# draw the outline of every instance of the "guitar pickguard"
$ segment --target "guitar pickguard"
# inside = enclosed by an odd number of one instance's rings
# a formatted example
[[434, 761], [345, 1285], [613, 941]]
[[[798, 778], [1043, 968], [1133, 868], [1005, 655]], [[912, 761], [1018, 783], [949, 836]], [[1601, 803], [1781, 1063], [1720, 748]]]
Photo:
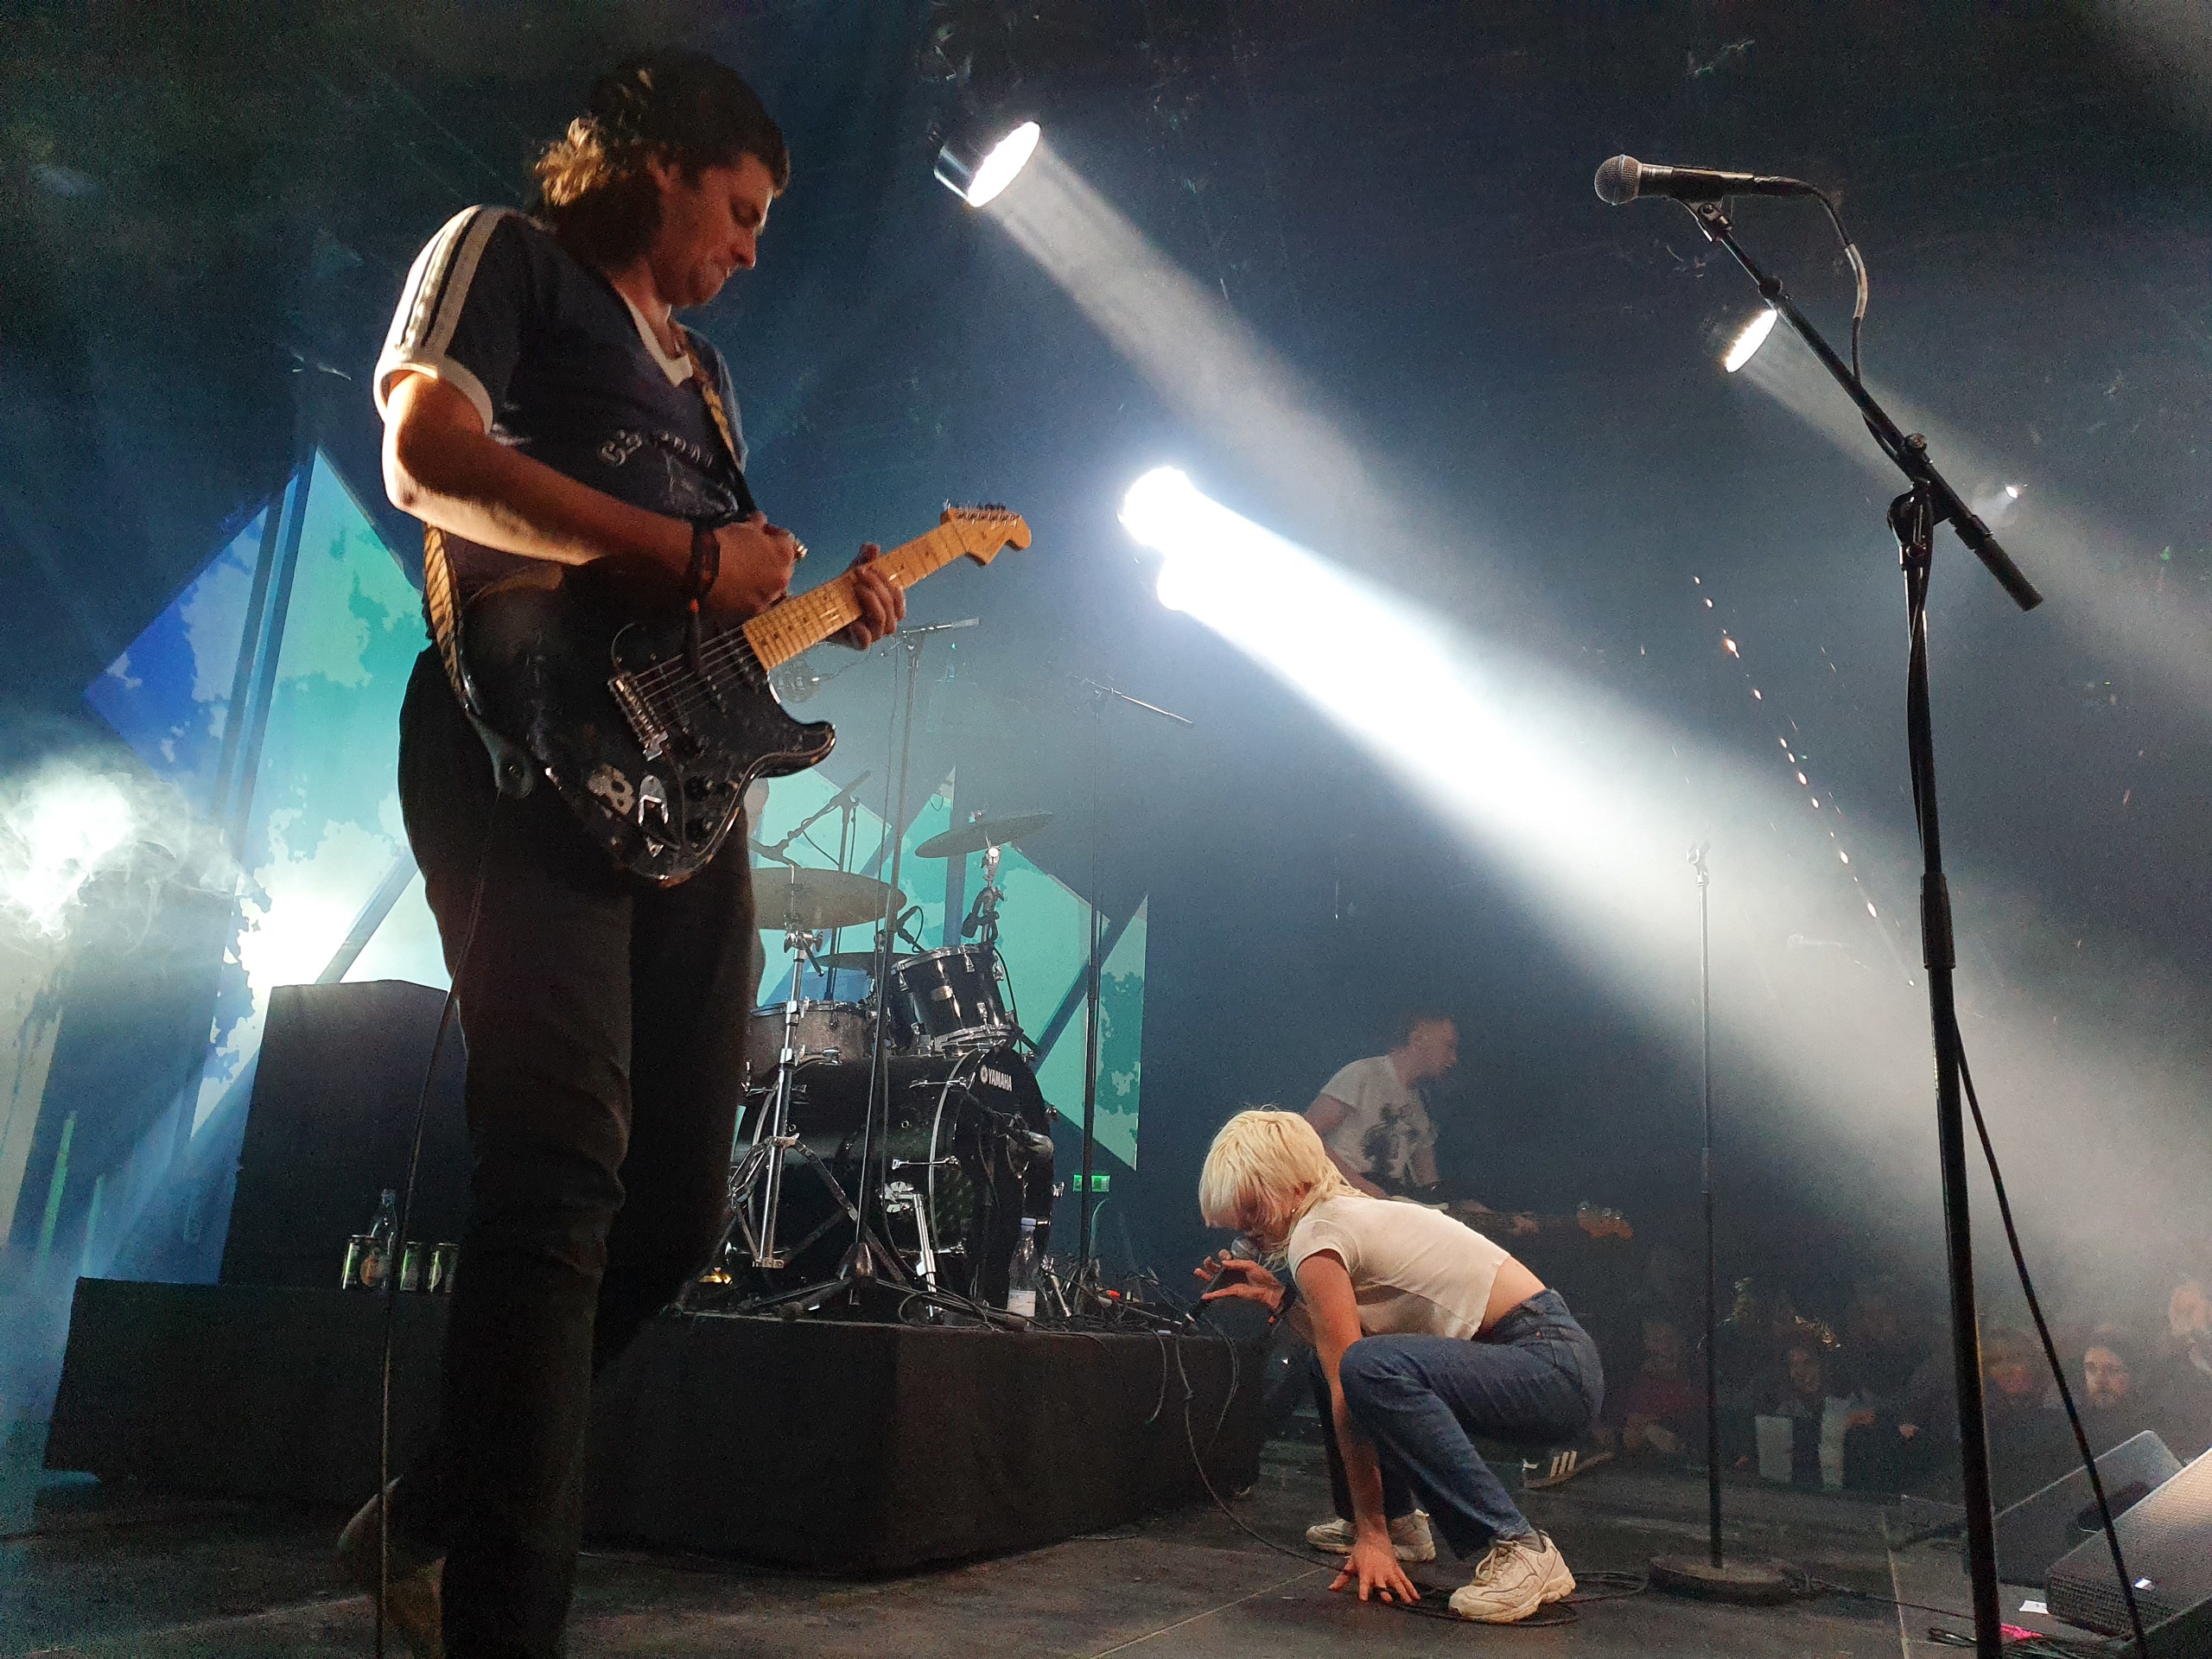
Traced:
[[835, 730], [827, 722], [799, 723], [785, 713], [733, 627], [702, 629], [702, 656], [721, 671], [702, 680], [690, 669], [683, 618], [647, 586], [590, 565], [565, 572], [560, 583], [498, 585], [473, 600], [463, 620], [463, 649], [486, 722], [529, 752], [589, 836], [621, 866], [664, 887], [688, 879], [714, 857], [740, 814], [746, 789], [756, 777], [788, 775], [817, 764], [835, 747]]

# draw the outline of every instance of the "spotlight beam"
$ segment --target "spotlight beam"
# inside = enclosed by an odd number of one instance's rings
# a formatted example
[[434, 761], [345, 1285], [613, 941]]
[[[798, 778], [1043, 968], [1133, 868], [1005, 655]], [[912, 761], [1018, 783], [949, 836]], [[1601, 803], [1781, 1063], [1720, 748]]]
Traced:
[[[1686, 734], [1573, 684], [1496, 642], [1475, 642], [1418, 607], [1210, 499], [1179, 470], [1156, 468], [1130, 487], [1120, 516], [1133, 538], [1160, 553], [1160, 594], [1307, 702], [1521, 887], [1527, 904], [1634, 1021], [1663, 1029], [1685, 1053], [1696, 1048], [1696, 891], [1682, 873], [1681, 847], [1713, 841], [1716, 1042], [1737, 1090], [1773, 1107], [1754, 1134], [1787, 1136], [1843, 1187], [1895, 1192], [1931, 1218], [1936, 1206], [1916, 969], [1882, 969], [1889, 938], [1797, 931], [1842, 925], [1818, 869], [1838, 868], [1821, 817], [1746, 761], [1704, 751]], [[1999, 1139], [2014, 1133], [2038, 1148], [2013, 1179], [2032, 1230], [2042, 1199], [2075, 1250], [2102, 1248], [2094, 1221], [2081, 1219], [2080, 1192], [2134, 1192], [2138, 1213], [2183, 1215], [2212, 1175], [2202, 1139], [2180, 1128], [2194, 1109], [2190, 1061], [2121, 1033], [2058, 1026], [2016, 986], [1967, 974], [1966, 1005], [1998, 1035], [1980, 1070], [1989, 1097], [2007, 1102]], [[1912, 913], [1916, 859], [1910, 844], [1860, 819], [1851, 867], [1899, 918]], [[2025, 957], [2052, 953], [2027, 899], [1962, 880], [1980, 902], [1968, 931], [1988, 939], [2001, 918]], [[2098, 1113], [2088, 1103], [2119, 1097], [2139, 1103], [2127, 1115]], [[2158, 1171], [2160, 1198], [2141, 1196], [2145, 1170]]]

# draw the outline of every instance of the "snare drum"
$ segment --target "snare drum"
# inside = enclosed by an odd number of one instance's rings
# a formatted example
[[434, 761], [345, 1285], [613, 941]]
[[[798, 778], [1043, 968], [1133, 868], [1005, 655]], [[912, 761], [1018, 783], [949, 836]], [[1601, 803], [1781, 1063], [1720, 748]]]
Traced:
[[[796, 1060], [857, 1061], [866, 1059], [874, 1024], [874, 1007], [865, 1003], [803, 1001], [792, 1036]], [[749, 1018], [747, 1049], [749, 1079], [756, 1085], [764, 1083], [777, 1068], [783, 1044], [785, 1007], [778, 1004], [757, 1009]]]
[[897, 1047], [908, 1052], [928, 1053], [996, 1047], [1015, 1039], [1019, 1033], [1003, 995], [1003, 969], [995, 951], [985, 945], [941, 948], [899, 961], [890, 972], [890, 1023]]

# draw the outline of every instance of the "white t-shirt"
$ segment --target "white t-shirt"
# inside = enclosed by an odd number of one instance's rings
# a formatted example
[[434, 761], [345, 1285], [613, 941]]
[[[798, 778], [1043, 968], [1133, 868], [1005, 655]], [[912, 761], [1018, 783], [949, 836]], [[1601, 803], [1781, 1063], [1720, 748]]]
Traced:
[[1342, 1122], [1323, 1137], [1325, 1147], [1347, 1166], [1360, 1174], [1407, 1183], [1415, 1152], [1435, 1147], [1436, 1135], [1418, 1091], [1401, 1082], [1389, 1055], [1354, 1061], [1336, 1073], [1320, 1092], [1351, 1108]]
[[1294, 1275], [1307, 1256], [1325, 1249], [1342, 1258], [1354, 1287], [1363, 1334], [1427, 1334], [1472, 1338], [1480, 1331], [1498, 1271], [1510, 1255], [1499, 1245], [1440, 1211], [1407, 1201], [1378, 1199], [1355, 1193], [1332, 1198], [1317, 1205], [1292, 1229], [1286, 1250]]

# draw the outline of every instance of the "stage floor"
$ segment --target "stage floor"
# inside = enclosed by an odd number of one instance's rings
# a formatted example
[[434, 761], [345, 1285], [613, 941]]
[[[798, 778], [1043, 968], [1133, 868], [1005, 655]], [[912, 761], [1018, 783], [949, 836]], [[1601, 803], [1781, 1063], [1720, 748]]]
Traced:
[[[1593, 1659], [1658, 1653], [1923, 1659], [1928, 1626], [1966, 1622], [1840, 1595], [1770, 1611], [1709, 1607], [1649, 1593], [1580, 1607], [1574, 1623], [1536, 1634], [1446, 1624], [1328, 1596], [1329, 1567], [1288, 1559], [1247, 1536], [1211, 1506], [1194, 1506], [1046, 1548], [878, 1581], [840, 1581], [725, 1563], [599, 1553], [586, 1557], [569, 1649], [574, 1656], [1176, 1656], [1185, 1659], [1258, 1656], [1415, 1655], [1483, 1646]], [[17, 1440], [9, 1456], [14, 1484], [0, 1546], [0, 1651], [177, 1658], [369, 1652], [370, 1605], [334, 1582], [327, 1552], [340, 1516], [298, 1509], [141, 1499], [101, 1491], [79, 1478], [38, 1479], [35, 1449]], [[1953, 1554], [1926, 1545], [1891, 1559], [1874, 1504], [1730, 1484], [1731, 1539], [1745, 1549], [1780, 1554], [1835, 1584], [1961, 1609], [1965, 1588]], [[1653, 1552], [1697, 1548], [1704, 1535], [1702, 1481], [1603, 1467], [1527, 1502], [1579, 1569], [1636, 1568]], [[1291, 1440], [1268, 1446], [1256, 1489], [1233, 1506], [1240, 1519], [1287, 1545], [1327, 1501], [1317, 1446]], [[1433, 1583], [1453, 1582], [1442, 1563], [1426, 1570]]]

